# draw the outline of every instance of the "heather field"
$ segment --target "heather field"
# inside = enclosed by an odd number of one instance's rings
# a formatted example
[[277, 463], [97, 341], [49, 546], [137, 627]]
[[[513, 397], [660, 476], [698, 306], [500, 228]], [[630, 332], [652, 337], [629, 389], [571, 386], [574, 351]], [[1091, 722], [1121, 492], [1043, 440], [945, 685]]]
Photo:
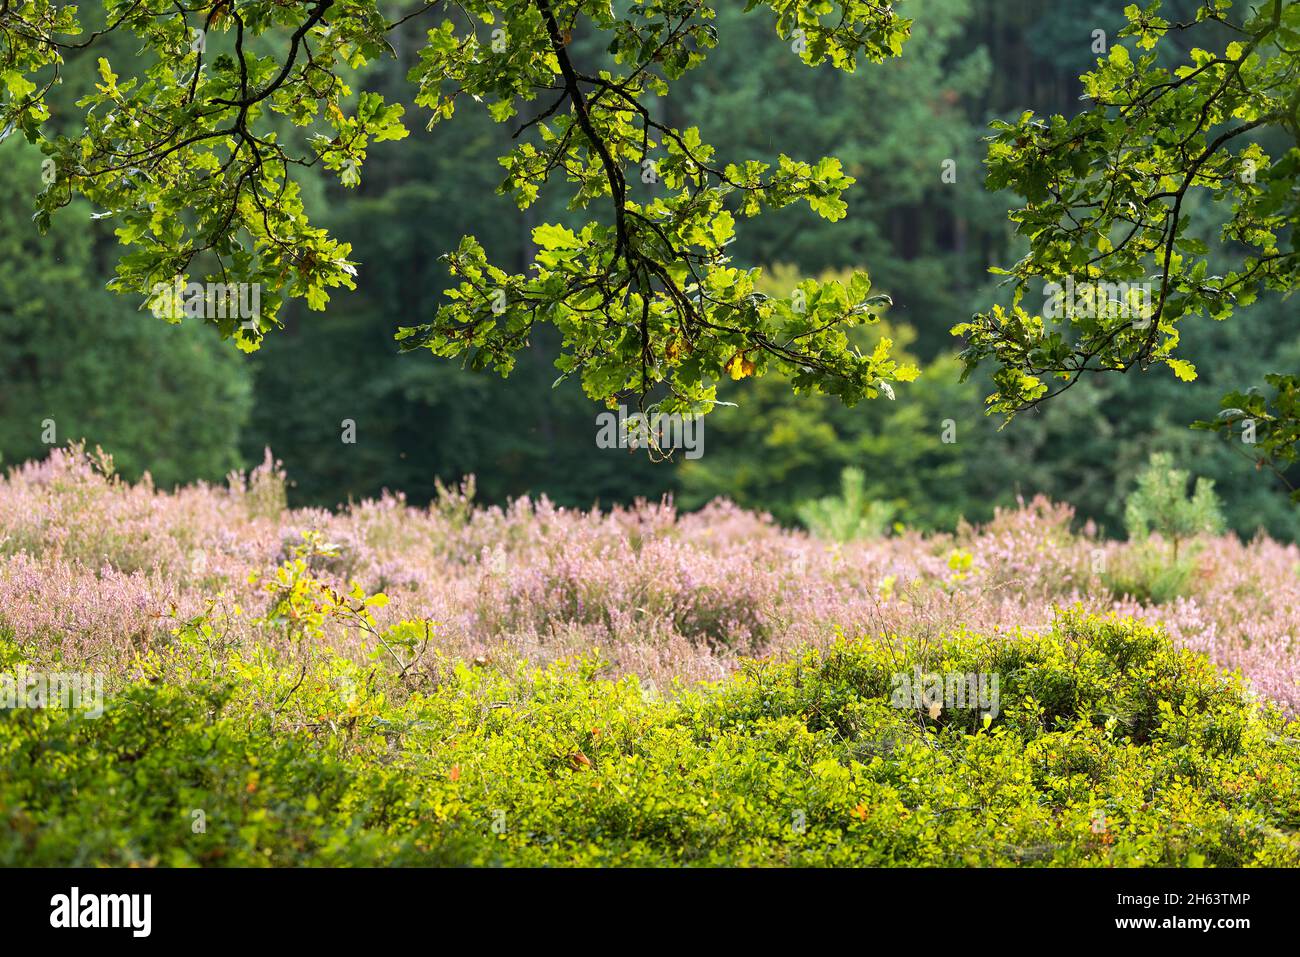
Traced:
[[[284, 477], [273, 460], [221, 487], [197, 485], [170, 492], [116, 480], [108, 457], [71, 448], [11, 471], [0, 487], [0, 658], [6, 673], [96, 673], [104, 682], [100, 721], [66, 708], [9, 708], [0, 722], [0, 748], [13, 776], [0, 789], [0, 813], [10, 820], [0, 853], [11, 863], [331, 863], [1294, 864], [1300, 861], [1300, 726], [1300, 549], [1264, 538], [1207, 537], [1182, 545], [1187, 579], [1163, 585], [1160, 542], [1103, 542], [1065, 506], [1038, 499], [952, 534], [895, 533], [834, 544], [722, 502], [686, 515], [666, 503], [580, 512], [522, 499], [503, 509], [475, 507], [471, 482], [421, 509], [390, 496], [331, 511], [286, 509]], [[937, 672], [997, 676], [1000, 699], [940, 700], [898, 700], [898, 676]]]
[[[839, 635], [897, 635], [936, 640], [959, 629], [991, 634], [1045, 631], [1059, 608], [1080, 607], [1161, 624], [1176, 644], [1242, 673], [1258, 695], [1300, 714], [1300, 547], [1259, 537], [1245, 544], [1231, 534], [1202, 541], [1185, 592], [1158, 606], [1112, 590], [1134, 545], [1095, 539], [1089, 527], [1077, 528], [1069, 506], [1035, 499], [983, 526], [935, 536], [909, 532], [868, 541], [830, 544], [722, 502], [687, 515], [662, 502], [604, 511], [566, 510], [523, 498], [507, 508], [475, 508], [471, 481], [427, 508], [411, 508], [395, 495], [333, 511], [285, 508], [284, 475], [270, 459], [248, 475], [234, 474], [225, 487], [194, 486], [172, 493], [108, 478], [103, 461], [74, 448], [12, 471], [0, 486], [0, 621], [14, 640], [77, 668], [97, 665], [117, 674], [130, 669], [134, 657], [166, 642], [176, 625], [206, 612], [219, 617], [228, 637], [292, 651], [280, 633], [259, 622], [277, 599], [276, 571], [298, 558], [312, 579], [345, 593], [355, 584], [388, 600], [373, 612], [379, 630], [412, 620], [430, 623], [425, 656], [437, 653], [468, 661], [519, 660], [541, 664], [577, 654], [599, 652], [610, 675], [635, 675], [658, 686], [722, 679], [744, 660], [827, 646]], [[361, 659], [369, 636], [329, 619], [322, 624], [322, 641], [343, 656]]]

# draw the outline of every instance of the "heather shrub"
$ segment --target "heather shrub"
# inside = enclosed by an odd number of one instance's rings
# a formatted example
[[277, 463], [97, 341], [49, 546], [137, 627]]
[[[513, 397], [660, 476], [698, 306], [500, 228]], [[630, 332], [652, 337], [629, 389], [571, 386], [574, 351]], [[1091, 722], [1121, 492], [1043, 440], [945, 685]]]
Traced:
[[246, 475], [240, 471], [230, 473], [227, 482], [232, 495], [241, 500], [250, 518], [278, 519], [287, 507], [287, 477], [280, 462], [273, 457], [269, 448], [266, 448], [262, 462]]
[[1051, 502], [1040, 495], [1027, 502], [1019, 501], [1016, 509], [996, 508], [991, 522], [979, 528], [962, 522], [955, 539], [970, 559], [962, 570], [973, 584], [984, 589], [1011, 589], [1050, 601], [1072, 601], [1088, 583], [1089, 542], [1071, 531], [1075, 511], [1068, 504]]
[[[181, 627], [168, 647], [138, 656], [97, 721], [65, 709], [0, 710], [0, 752], [8, 772], [0, 781], [0, 864], [155, 865], [845, 865], [1292, 866], [1300, 864], [1300, 728], [1247, 694], [1240, 681], [1138, 622], [1073, 612], [1044, 634], [1001, 637], [964, 632], [930, 640], [844, 640], [782, 661], [747, 661], [723, 683], [659, 694], [634, 677], [610, 678], [601, 660], [588, 655], [540, 669], [516, 662], [472, 663], [441, 658], [414, 671], [375, 643], [361, 664], [308, 640], [301, 658], [226, 641], [208, 618]], [[890, 698], [897, 674], [912, 670], [993, 672], [1002, 678], [997, 714], [975, 707], [915, 708]], [[303, 614], [366, 613], [366, 598], [336, 600], [299, 580], [287, 589]], [[11, 673], [25, 652], [0, 641], [0, 674]]]

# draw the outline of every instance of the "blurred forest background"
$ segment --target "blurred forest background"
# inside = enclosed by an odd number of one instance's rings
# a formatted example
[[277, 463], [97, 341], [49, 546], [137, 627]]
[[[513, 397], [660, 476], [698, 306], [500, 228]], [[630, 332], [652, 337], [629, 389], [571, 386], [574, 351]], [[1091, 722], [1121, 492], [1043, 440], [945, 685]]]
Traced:
[[[361, 270], [356, 293], [337, 292], [325, 314], [290, 309], [284, 330], [249, 357], [196, 323], [172, 327], [103, 288], [113, 271], [117, 242], [86, 206], [65, 211], [44, 238], [31, 225], [31, 197], [39, 189], [41, 155], [15, 135], [0, 145], [0, 452], [6, 465], [47, 454], [41, 423], [53, 418], [60, 442], [82, 438], [113, 452], [120, 472], [133, 477], [148, 469], [158, 486], [207, 479], [256, 463], [269, 446], [291, 476], [291, 503], [331, 506], [392, 488], [417, 503], [434, 495], [435, 483], [475, 472], [482, 501], [543, 492], [561, 504], [588, 506], [670, 494], [685, 508], [722, 495], [793, 522], [797, 502], [838, 491], [844, 466], [861, 467], [869, 496], [889, 502], [906, 524], [935, 529], [987, 518], [995, 506], [1038, 491], [1066, 501], [1114, 535], [1122, 529], [1123, 500], [1152, 450], [1169, 451], [1179, 466], [1216, 480], [1230, 525], [1247, 536], [1261, 527], [1284, 539], [1300, 538], [1300, 516], [1278, 484], [1218, 437], [1187, 429], [1192, 419], [1212, 417], [1224, 392], [1300, 366], [1300, 338], [1287, 325], [1295, 304], [1265, 299], [1221, 325], [1205, 320], [1187, 328], [1183, 348], [1201, 372], [1196, 383], [1179, 383], [1168, 370], [1090, 379], [1003, 430], [982, 412], [988, 382], [960, 382], [951, 327], [1000, 296], [987, 267], [1008, 264], [1020, 255], [1005, 218], [1012, 199], [984, 191], [981, 140], [992, 118], [1078, 109], [1079, 75], [1094, 63], [1093, 31], [1119, 32], [1125, 0], [906, 0], [900, 6], [916, 23], [902, 58], [847, 74], [802, 66], [762, 12], [742, 16], [742, 3], [722, 4], [719, 45], [667, 106], [677, 123], [698, 126], [723, 159], [838, 156], [859, 183], [848, 192], [849, 217], [833, 225], [794, 207], [742, 225], [736, 249], [741, 264], [768, 266], [772, 291], [786, 294], [802, 276], [864, 268], [894, 303], [883, 329], [923, 365], [923, 376], [896, 395], [845, 409], [835, 400], [794, 396], [778, 379], [724, 384], [720, 398], [737, 404], [708, 416], [702, 459], [655, 464], [640, 453], [596, 448], [595, 406], [569, 381], [554, 389], [553, 344], [540, 337], [507, 381], [420, 354], [399, 356], [392, 333], [431, 315], [449, 278], [438, 256], [472, 232], [502, 265], [531, 259], [530, 232], [537, 223], [569, 219], [557, 195], [522, 214], [495, 190], [512, 130], [468, 109], [430, 134], [404, 80], [422, 38], [417, 30], [397, 39], [398, 60], [376, 63], [353, 83], [407, 103], [408, 141], [374, 147], [357, 190], [344, 190], [310, 170], [303, 174], [311, 214], [352, 246]], [[78, 98], [95, 71], [73, 64], [54, 104]], [[578, 36], [575, 55], [590, 63], [603, 55], [597, 44]], [[114, 35], [100, 55], [130, 57], [129, 40]], [[339, 441], [343, 419], [356, 421], [356, 445]], [[1212, 237], [1211, 209], [1190, 209]], [[946, 419], [955, 422], [957, 442], [940, 441]], [[955, 183], [941, 178], [946, 159], [955, 161]], [[1194, 2], [1165, 4], [1190, 16]]]

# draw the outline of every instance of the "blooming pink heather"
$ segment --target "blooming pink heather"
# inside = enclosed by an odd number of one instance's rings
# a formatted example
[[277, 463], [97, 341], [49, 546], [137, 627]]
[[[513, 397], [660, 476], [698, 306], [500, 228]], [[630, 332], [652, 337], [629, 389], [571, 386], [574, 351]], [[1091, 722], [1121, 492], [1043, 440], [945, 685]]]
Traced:
[[[333, 511], [283, 508], [283, 478], [271, 457], [250, 475], [233, 474], [225, 488], [201, 484], [169, 492], [108, 478], [92, 457], [73, 447], [13, 470], [0, 483], [0, 629], [40, 654], [60, 654], [68, 664], [124, 665], [155, 643], [167, 641], [177, 619], [197, 615], [218, 598], [231, 640], [271, 640], [254, 632], [268, 596], [248, 578], [271, 573], [313, 531], [328, 545], [309, 560], [319, 578], [342, 587], [352, 580], [391, 599], [375, 612], [382, 626], [410, 618], [435, 621], [433, 651], [464, 658], [508, 656], [540, 661], [598, 649], [614, 673], [636, 673], [659, 684], [724, 677], [742, 656], [764, 656], [831, 641], [839, 633], [904, 635], [935, 640], [960, 627], [996, 634], [1048, 626], [1057, 607], [1076, 603], [1162, 622], [1176, 641], [1246, 675], [1257, 692], [1300, 714], [1300, 550], [1262, 537], [1245, 544], [1230, 536], [1205, 541], [1186, 595], [1158, 608], [1111, 596], [1097, 576], [1098, 565], [1128, 546], [1072, 530], [1072, 509], [1040, 499], [1000, 512], [987, 526], [931, 536], [915, 533], [845, 545], [825, 543], [723, 501], [683, 515], [669, 503], [645, 503], [605, 512], [560, 509], [544, 498], [516, 500], [506, 507], [473, 508], [472, 480], [427, 508], [411, 508], [396, 494]], [[328, 640], [344, 654], [360, 653], [360, 637], [334, 625]]]

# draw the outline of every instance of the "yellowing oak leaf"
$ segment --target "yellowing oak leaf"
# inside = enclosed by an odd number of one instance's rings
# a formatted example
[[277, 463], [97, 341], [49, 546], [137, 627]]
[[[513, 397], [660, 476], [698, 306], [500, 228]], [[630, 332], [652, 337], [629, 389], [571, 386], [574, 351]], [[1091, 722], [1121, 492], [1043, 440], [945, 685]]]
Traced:
[[755, 370], [755, 364], [742, 353], [737, 353], [725, 364], [724, 369], [733, 380], [739, 380], [753, 374]]

